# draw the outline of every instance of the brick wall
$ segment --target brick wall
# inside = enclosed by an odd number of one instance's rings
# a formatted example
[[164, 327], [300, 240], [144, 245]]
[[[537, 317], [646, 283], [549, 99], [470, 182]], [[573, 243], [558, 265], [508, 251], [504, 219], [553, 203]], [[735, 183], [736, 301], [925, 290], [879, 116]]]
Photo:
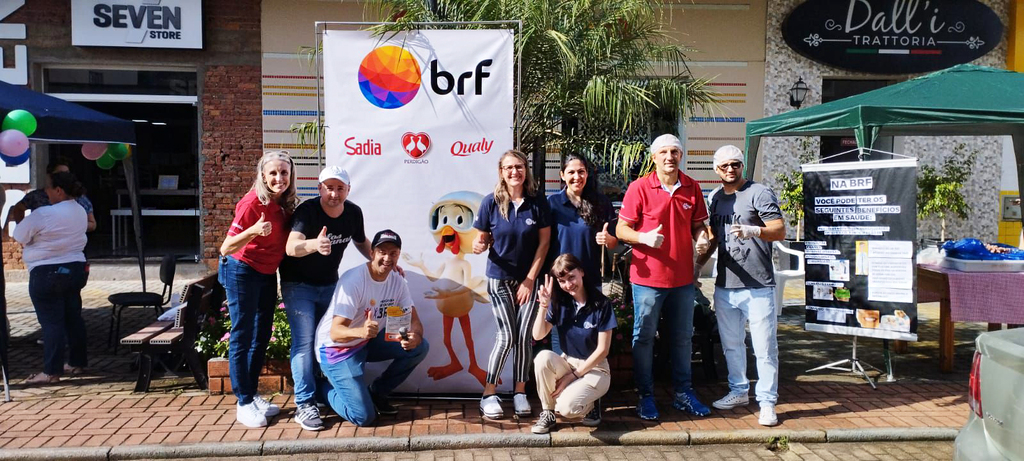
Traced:
[[[203, 50], [96, 47], [75, 47], [70, 42], [70, 3], [65, 0], [32, 0], [4, 19], [5, 23], [26, 24], [26, 40], [0, 40], [6, 66], [13, 66], [14, 45], [28, 45], [29, 81], [33, 89], [41, 81], [40, 70], [48, 66], [80, 66], [98, 68], [196, 69], [199, 80], [201, 139], [200, 154], [203, 256], [212, 263], [232, 217], [234, 204], [250, 186], [262, 146], [260, 36], [262, 0], [203, 1]], [[1, 247], [5, 268], [22, 269], [21, 246], [7, 236], [5, 228]], [[98, 220], [110, 218], [97, 215]]]
[[202, 193], [204, 258], [209, 265], [215, 265], [218, 251], [233, 217], [235, 203], [250, 189], [255, 177], [256, 164], [262, 154], [261, 66], [212, 66], [207, 68], [204, 78], [204, 92], [201, 98], [202, 108], [201, 116], [203, 133], [201, 157], [203, 189]]

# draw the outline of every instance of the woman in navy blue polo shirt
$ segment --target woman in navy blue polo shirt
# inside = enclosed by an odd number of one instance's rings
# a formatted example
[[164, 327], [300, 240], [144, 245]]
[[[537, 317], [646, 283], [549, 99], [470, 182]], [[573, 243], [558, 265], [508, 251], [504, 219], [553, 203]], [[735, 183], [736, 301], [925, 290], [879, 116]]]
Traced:
[[499, 161], [499, 181], [493, 193], [485, 196], [473, 226], [481, 232], [473, 245], [474, 254], [480, 254], [489, 249], [487, 266], [488, 290], [498, 329], [495, 347], [489, 356], [485, 386], [480, 406], [481, 413], [487, 418], [496, 419], [503, 417], [500, 398], [496, 394], [496, 386], [509, 353], [513, 353], [514, 407], [516, 416], [527, 416], [533, 413], [525, 394], [525, 385], [528, 378], [532, 346], [530, 330], [535, 299], [535, 282], [540, 272], [549, 247], [550, 229], [550, 208], [542, 193], [538, 192], [524, 154], [510, 149], [502, 155]]
[[[559, 255], [565, 253], [570, 253], [580, 260], [584, 272], [600, 291], [601, 283], [600, 268], [603, 248], [614, 249], [619, 243], [614, 233], [617, 217], [608, 199], [598, 191], [598, 182], [596, 176], [590, 179], [590, 174], [593, 170], [592, 165], [584, 157], [569, 153], [563, 160], [560, 176], [565, 185], [560, 193], [547, 197], [552, 213], [552, 241], [548, 256], [549, 262]], [[556, 330], [552, 336], [552, 350], [558, 353], [562, 352], [560, 335]]]
[[564, 354], [559, 355], [551, 351], [541, 351], [534, 360], [538, 394], [542, 404], [542, 412], [532, 429], [532, 433], [547, 434], [556, 423], [555, 412], [566, 419], [579, 420], [582, 416], [582, 425], [597, 426], [601, 419], [599, 400], [610, 388], [610, 375], [607, 357], [610, 348], [612, 331], [618, 324], [611, 304], [584, 271], [581, 261], [571, 254], [562, 254], [552, 263], [551, 276], [546, 276], [538, 296], [539, 314], [533, 324], [532, 334], [534, 339], [543, 339], [554, 327], [562, 334]]

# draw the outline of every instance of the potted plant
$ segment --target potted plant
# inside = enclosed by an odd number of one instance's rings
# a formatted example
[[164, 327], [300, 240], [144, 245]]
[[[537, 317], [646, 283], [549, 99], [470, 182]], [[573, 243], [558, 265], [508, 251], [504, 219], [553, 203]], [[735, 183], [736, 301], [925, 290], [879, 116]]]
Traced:
[[[816, 157], [814, 141], [811, 137], [804, 137], [799, 139], [798, 156], [798, 168], [788, 173], [779, 173], [774, 177], [779, 185], [778, 191], [780, 203], [780, 208], [789, 226], [795, 230], [795, 240], [786, 239], [786, 245], [792, 249], [803, 251], [805, 246], [802, 242], [804, 211], [803, 175], [799, 165], [813, 162]], [[798, 263], [795, 256], [789, 256], [789, 263], [787, 267], [795, 267]]]
[[939, 242], [946, 241], [947, 217], [967, 218], [971, 208], [962, 192], [964, 185], [972, 173], [973, 166], [978, 156], [978, 150], [967, 151], [967, 145], [960, 143], [954, 147], [952, 156], [945, 159], [940, 170], [928, 165], [921, 166], [918, 181], [919, 193], [917, 203], [917, 212], [920, 219], [937, 216], [940, 222], [940, 233]]
[[[215, 315], [210, 315], [196, 340], [196, 350], [208, 360], [209, 390], [211, 394], [230, 393], [229, 369], [227, 359], [231, 327], [231, 321], [225, 303]], [[266, 355], [265, 364], [260, 377], [260, 392], [272, 393], [289, 391], [291, 387], [290, 355], [291, 339], [290, 329], [283, 303], [279, 301], [274, 313], [271, 336]]]
[[802, 137], [798, 150], [798, 168], [788, 173], [778, 173], [775, 178], [779, 185], [780, 208], [790, 226], [795, 229], [795, 242], [800, 242], [802, 238], [804, 211], [803, 176], [799, 165], [811, 163], [815, 158], [813, 138], [807, 137]]

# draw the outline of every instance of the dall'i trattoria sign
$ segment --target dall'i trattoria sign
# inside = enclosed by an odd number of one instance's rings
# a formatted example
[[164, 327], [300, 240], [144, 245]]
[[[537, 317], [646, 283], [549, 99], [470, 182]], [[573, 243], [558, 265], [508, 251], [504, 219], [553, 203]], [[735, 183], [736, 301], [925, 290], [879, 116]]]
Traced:
[[794, 9], [783, 23], [782, 30], [786, 43], [798, 53], [810, 59], [844, 69], [879, 74], [907, 74], [929, 72], [972, 61], [984, 55], [996, 47], [1003, 38], [1003, 26], [997, 14], [988, 7], [975, 0], [809, 0]]

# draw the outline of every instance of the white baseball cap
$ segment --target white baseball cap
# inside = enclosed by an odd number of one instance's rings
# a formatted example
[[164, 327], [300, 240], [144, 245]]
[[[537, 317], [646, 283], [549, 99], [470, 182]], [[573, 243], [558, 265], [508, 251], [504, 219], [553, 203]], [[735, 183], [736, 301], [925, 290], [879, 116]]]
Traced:
[[329, 179], [336, 179], [347, 185], [351, 186], [349, 175], [347, 171], [337, 166], [326, 166], [320, 173], [318, 179], [319, 183], [322, 183]]

